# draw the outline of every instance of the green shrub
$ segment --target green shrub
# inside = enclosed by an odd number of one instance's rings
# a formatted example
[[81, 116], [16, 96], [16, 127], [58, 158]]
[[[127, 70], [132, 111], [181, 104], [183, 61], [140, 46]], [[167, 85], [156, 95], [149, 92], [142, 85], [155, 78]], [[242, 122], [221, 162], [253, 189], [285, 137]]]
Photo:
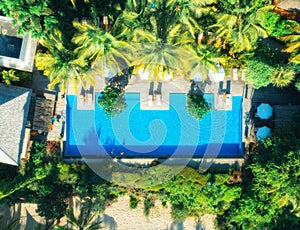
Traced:
[[269, 35], [276, 37], [279, 37], [290, 34], [292, 32], [289, 24], [290, 24], [287, 20], [283, 18], [278, 14], [274, 12], [271, 11], [266, 13], [266, 19], [263, 23], [262, 21], [262, 25]]
[[150, 212], [150, 209], [155, 206], [155, 200], [152, 195], [153, 194], [147, 194], [147, 195], [144, 199], [144, 214], [145, 216], [149, 216]]
[[259, 88], [268, 86], [271, 82], [269, 78], [269, 77], [272, 73], [274, 70], [274, 68], [265, 63], [261, 61], [253, 60], [248, 61], [248, 62], [246, 66], [246, 76], [245, 80], [246, 84], [251, 84], [255, 89], [259, 89]]
[[189, 210], [188, 210], [181, 205], [172, 205], [171, 212], [171, 216], [173, 220], [179, 222], [183, 222], [189, 215]]
[[139, 197], [134, 195], [130, 195], [130, 209], [136, 209], [138, 205], [138, 204], [140, 201]]

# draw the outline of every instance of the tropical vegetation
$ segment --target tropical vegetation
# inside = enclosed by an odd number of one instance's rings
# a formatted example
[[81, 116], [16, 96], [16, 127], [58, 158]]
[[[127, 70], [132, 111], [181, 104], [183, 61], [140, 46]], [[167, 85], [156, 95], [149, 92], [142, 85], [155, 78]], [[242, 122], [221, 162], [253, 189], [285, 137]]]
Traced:
[[[270, 85], [277, 87], [295, 86], [300, 92], [299, 43], [299, 22], [285, 19], [276, 13], [270, 1], [260, 0], [112, 0], [103, 1], [93, 0], [2, 0], [0, 4], [0, 13], [13, 18], [21, 34], [29, 31], [41, 44], [36, 56], [36, 67], [50, 79], [49, 88], [59, 87], [63, 93], [72, 85], [77, 91], [78, 86], [95, 85], [97, 75], [111, 71], [116, 79], [132, 70], [135, 75], [142, 69], [149, 72], [149, 80], [159, 80], [166, 76], [191, 78], [199, 72], [205, 81], [209, 71], [216, 71], [216, 65], [221, 63], [227, 72], [234, 68], [246, 69], [245, 83], [250, 84], [256, 89]], [[34, 142], [28, 159], [22, 159], [20, 168], [0, 164], [0, 202], [11, 204], [24, 201], [38, 204], [37, 213], [53, 223], [52, 227], [57, 224], [64, 215], [68, 217], [68, 228], [97, 229], [100, 223], [94, 220], [112, 202], [122, 195], [130, 195], [130, 208], [135, 208], [143, 199], [146, 216], [158, 199], [165, 205], [171, 205], [173, 220], [182, 221], [187, 217], [208, 213], [217, 215], [218, 229], [296, 229], [300, 224], [299, 191], [300, 153], [299, 120], [291, 128], [276, 131], [273, 136], [251, 147], [247, 167], [237, 173], [242, 177], [235, 182], [230, 179], [234, 173], [232, 169], [226, 169], [218, 173], [213, 168], [203, 174], [188, 166], [180, 170], [175, 166], [152, 167], [147, 174], [143, 167], [137, 174], [138, 166], [133, 167], [132, 171], [122, 169], [111, 162], [104, 162], [103, 168], [115, 172], [110, 176], [113, 182], [109, 183], [100, 178], [83, 162], [66, 163], [60, 159], [60, 148], [57, 142]], [[107, 85], [97, 103], [105, 110], [108, 117], [115, 116], [126, 108], [123, 88]], [[187, 110], [199, 120], [211, 109], [200, 94], [188, 94]], [[8, 84], [23, 78], [20, 73], [5, 68], [1, 73], [1, 80]], [[78, 217], [73, 214], [69, 201], [71, 196], [78, 196], [85, 205]], [[270, 41], [283, 42], [284, 48], [275, 48], [268, 45]]]

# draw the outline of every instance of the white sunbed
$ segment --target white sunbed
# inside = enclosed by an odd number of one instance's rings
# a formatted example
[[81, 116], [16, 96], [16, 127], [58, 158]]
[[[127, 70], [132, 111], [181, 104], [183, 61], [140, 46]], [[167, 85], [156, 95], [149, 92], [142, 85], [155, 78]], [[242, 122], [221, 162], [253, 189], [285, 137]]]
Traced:
[[161, 105], [162, 101], [161, 102], [162, 98], [162, 95], [161, 94], [157, 94], [156, 97], [156, 103], [157, 105]]
[[77, 104], [82, 106], [83, 104], [84, 106], [84, 95], [79, 95], [77, 100]]
[[93, 104], [93, 95], [89, 93], [88, 95], [87, 93], [87, 100], [88, 106], [92, 106]]
[[228, 106], [232, 105], [231, 104], [231, 95], [226, 95], [225, 104]]
[[242, 71], [242, 75], [241, 80], [244, 81], [246, 76], [246, 70], [244, 68]]
[[238, 80], [238, 69], [236, 68], [234, 68], [232, 72], [233, 80]]

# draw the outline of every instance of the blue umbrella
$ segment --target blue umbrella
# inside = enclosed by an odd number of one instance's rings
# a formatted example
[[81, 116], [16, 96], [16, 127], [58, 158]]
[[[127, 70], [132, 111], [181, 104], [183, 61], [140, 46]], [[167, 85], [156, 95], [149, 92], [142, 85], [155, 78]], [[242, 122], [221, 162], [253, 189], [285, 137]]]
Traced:
[[267, 138], [267, 137], [271, 137], [271, 129], [269, 127], [265, 126], [262, 127], [257, 130], [256, 136], [259, 141], [260, 141]]
[[259, 105], [257, 109], [257, 113], [258, 117], [260, 117], [262, 119], [268, 119], [272, 116], [273, 112], [273, 109], [269, 104], [263, 103]]

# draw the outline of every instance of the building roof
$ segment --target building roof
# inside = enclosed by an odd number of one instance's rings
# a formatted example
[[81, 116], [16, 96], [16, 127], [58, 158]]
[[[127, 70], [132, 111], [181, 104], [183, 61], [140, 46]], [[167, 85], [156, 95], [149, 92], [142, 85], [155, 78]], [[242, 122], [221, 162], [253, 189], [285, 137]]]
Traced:
[[1, 131], [0, 140], [0, 162], [13, 165], [18, 165], [21, 152], [22, 152], [24, 138], [27, 119], [30, 103], [31, 94], [31, 90], [25, 88], [9, 85], [5, 85], [0, 83], [0, 133]]
[[31, 34], [27, 33], [22, 36], [18, 35], [18, 27], [12, 24], [13, 19], [8, 17], [0, 16], [0, 35], [1, 33], [0, 40], [0, 66], [6, 67], [8, 68], [12, 68], [24, 71], [32, 72], [34, 64], [34, 60], [37, 44], [37, 40], [31, 38]]

